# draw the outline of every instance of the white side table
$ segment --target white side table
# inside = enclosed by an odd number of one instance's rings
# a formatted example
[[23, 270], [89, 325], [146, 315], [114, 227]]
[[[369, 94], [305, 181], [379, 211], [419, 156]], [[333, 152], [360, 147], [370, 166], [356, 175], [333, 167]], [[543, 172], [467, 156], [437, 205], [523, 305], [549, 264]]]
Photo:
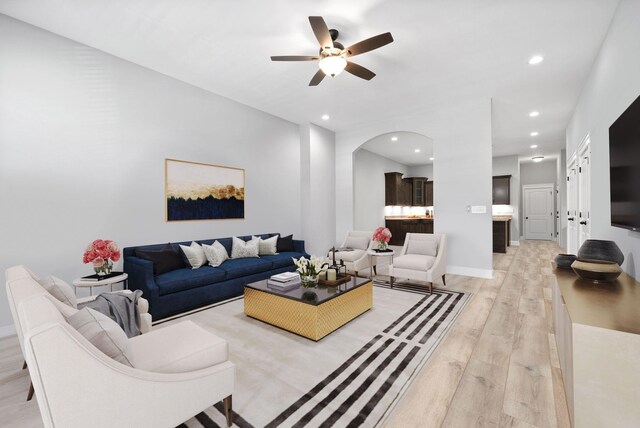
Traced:
[[391, 265], [393, 262], [393, 256], [395, 255], [395, 251], [381, 252], [376, 252], [375, 250], [371, 249], [366, 252], [369, 256], [370, 260], [370, 277], [368, 278], [372, 279], [373, 277], [373, 258], [376, 257], [391, 257]]
[[90, 290], [90, 295], [93, 296], [93, 288], [108, 285], [110, 286], [110, 291], [113, 291], [113, 285], [122, 282], [124, 283], [124, 289], [128, 289], [128, 273], [123, 273], [116, 276], [101, 280], [93, 281], [84, 280], [80, 278], [74, 280], [73, 284], [76, 289], [76, 296], [77, 294], [77, 288], [84, 288], [88, 287]]

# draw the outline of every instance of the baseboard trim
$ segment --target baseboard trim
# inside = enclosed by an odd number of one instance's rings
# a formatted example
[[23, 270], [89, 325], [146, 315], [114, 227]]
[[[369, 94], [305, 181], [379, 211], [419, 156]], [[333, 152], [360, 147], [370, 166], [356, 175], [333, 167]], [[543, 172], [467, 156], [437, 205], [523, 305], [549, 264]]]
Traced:
[[493, 279], [493, 269], [484, 269], [472, 268], [461, 266], [453, 266], [449, 265], [447, 268], [447, 273], [452, 274], [465, 276], [476, 277], [487, 279]]
[[17, 334], [16, 333], [16, 329], [14, 324], [4, 326], [0, 327], [0, 337], [5, 337], [9, 336]]
[[510, 245], [513, 246], [518, 246], [520, 245], [520, 241], [510, 241]]

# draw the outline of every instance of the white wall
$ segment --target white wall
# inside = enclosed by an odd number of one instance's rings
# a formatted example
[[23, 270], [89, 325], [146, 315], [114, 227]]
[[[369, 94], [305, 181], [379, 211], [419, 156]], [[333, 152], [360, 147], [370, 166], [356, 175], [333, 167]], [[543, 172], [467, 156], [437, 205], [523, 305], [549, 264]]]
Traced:
[[433, 164], [426, 164], [422, 165], [413, 165], [409, 166], [408, 172], [408, 176], [413, 177], [427, 177], [429, 181], [433, 181]]
[[[552, 159], [554, 158], [540, 162], [520, 162], [520, 186], [538, 184], [553, 184], [554, 190], [558, 179], [557, 170], [557, 159]], [[524, 235], [524, 218], [526, 213], [524, 211], [523, 195], [521, 191], [519, 201], [519, 207], [522, 213], [519, 224], [522, 235]], [[555, 236], [556, 223], [554, 218], [554, 234]], [[555, 200], [554, 198], [554, 211], [555, 209]]]
[[409, 170], [407, 166], [364, 149], [358, 149], [353, 155], [354, 230], [368, 230], [372, 231], [385, 224], [385, 172], [399, 172], [407, 175]]
[[520, 234], [520, 212], [519, 208], [520, 192], [519, 161], [517, 154], [512, 156], [504, 156], [492, 158], [492, 172], [493, 176], [506, 175], [511, 175], [510, 184], [510, 205], [506, 206], [499, 205], [494, 206], [493, 213], [497, 215], [502, 214], [508, 214], [512, 216], [511, 227], [511, 242], [518, 241]]
[[328, 249], [334, 245], [335, 227], [335, 197], [333, 193], [335, 186], [335, 133], [313, 124], [301, 125], [301, 175], [302, 225], [303, 235], [308, 241], [306, 246], [307, 252], [318, 256], [327, 254]]
[[[68, 281], [91, 272], [91, 267], [80, 262], [86, 244], [97, 238], [113, 239], [122, 246], [268, 232], [292, 233], [301, 237], [300, 204], [300, 137], [298, 125], [283, 120], [4, 16], [0, 14], [0, 190], [3, 200], [0, 216], [0, 272], [14, 264], [25, 264], [41, 275], [53, 274]], [[164, 157], [245, 168], [246, 173], [246, 219], [165, 223], [164, 202]], [[12, 322], [3, 291], [0, 295], [0, 328]], [[329, 194], [333, 186], [330, 181], [326, 186]]]
[[610, 223], [610, 193], [608, 128], [640, 94], [640, 5], [638, 0], [621, 0], [598, 56], [595, 61], [587, 82], [582, 91], [574, 113], [567, 129], [566, 155], [569, 159], [586, 135], [590, 135], [591, 143], [591, 238], [614, 240], [625, 254], [624, 270], [636, 279], [640, 279], [640, 233], [612, 227]]
[[[348, 230], [353, 229], [354, 215], [352, 172], [353, 166], [352, 155], [354, 151], [371, 138], [400, 129], [421, 134], [434, 140], [434, 156], [437, 160], [434, 166], [434, 205], [436, 219], [434, 225], [436, 233], [446, 233], [449, 240], [448, 263], [450, 273], [455, 273], [488, 277], [492, 275], [491, 168], [491, 131], [490, 100], [475, 100], [453, 105], [442, 105], [437, 111], [423, 110], [418, 103], [412, 114], [388, 119], [347, 131], [337, 132], [336, 137], [336, 191], [337, 199], [336, 240], [341, 239]], [[470, 205], [485, 205], [487, 214], [469, 214], [466, 209]], [[464, 126], [460, 126], [460, 119], [464, 117]]]

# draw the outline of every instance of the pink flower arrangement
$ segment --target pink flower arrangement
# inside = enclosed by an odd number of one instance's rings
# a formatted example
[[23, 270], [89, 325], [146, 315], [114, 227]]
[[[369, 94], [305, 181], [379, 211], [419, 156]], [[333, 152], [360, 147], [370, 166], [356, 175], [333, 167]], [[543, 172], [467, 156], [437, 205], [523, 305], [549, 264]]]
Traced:
[[117, 244], [111, 240], [107, 240], [97, 239], [90, 244], [86, 249], [83, 255], [83, 264], [92, 263], [95, 268], [101, 268], [105, 265], [111, 265], [111, 262], [117, 262], [121, 256], [120, 250]]
[[380, 244], [385, 243], [383, 244], [387, 244], [390, 240], [392, 236], [392, 235], [389, 229], [384, 227], [378, 227], [375, 231], [372, 237], [372, 239]]

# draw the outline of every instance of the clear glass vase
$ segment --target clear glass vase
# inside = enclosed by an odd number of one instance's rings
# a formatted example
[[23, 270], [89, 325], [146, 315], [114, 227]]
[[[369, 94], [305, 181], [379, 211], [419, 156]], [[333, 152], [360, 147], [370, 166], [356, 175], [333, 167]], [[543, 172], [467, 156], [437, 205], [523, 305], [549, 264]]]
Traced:
[[388, 243], [384, 241], [378, 241], [378, 250], [382, 251], [387, 249], [388, 247]]
[[110, 260], [106, 260], [102, 266], [100, 267], [94, 267], [94, 271], [95, 271], [97, 275], [101, 276], [106, 275], [111, 273], [113, 268], [113, 264]]
[[301, 282], [303, 287], [307, 288], [311, 288], [316, 286], [318, 282], [318, 276], [306, 275], [302, 275], [301, 278]]

